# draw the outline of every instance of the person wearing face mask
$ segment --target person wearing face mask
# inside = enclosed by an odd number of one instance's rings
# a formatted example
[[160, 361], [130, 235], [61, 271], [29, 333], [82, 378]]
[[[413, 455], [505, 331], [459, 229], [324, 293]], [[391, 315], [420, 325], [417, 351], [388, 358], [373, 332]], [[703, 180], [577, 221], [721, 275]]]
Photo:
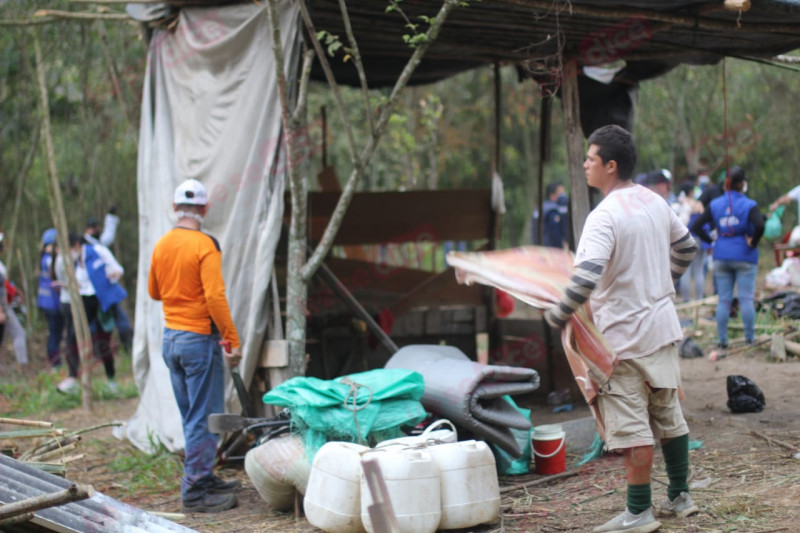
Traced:
[[[95, 357], [102, 361], [108, 381], [108, 390], [113, 393], [118, 392], [119, 388], [115, 380], [115, 366], [110, 342], [114, 324], [110, 308], [124, 299], [127, 295], [118, 282], [124, 271], [111, 252], [102, 245], [89, 244], [76, 235], [70, 233], [69, 240], [70, 248], [67, 260], [73, 261], [81, 299], [89, 323]], [[61, 292], [62, 309], [67, 325], [67, 350], [66, 354], [69, 376], [56, 387], [58, 391], [64, 393], [74, 393], [78, 391], [79, 352], [72, 313], [75, 303], [70, 301], [69, 292], [66, 287], [66, 275], [64, 265], [64, 254], [60, 254], [56, 260], [55, 270], [60, 286], [65, 287]]]
[[713, 257], [714, 263], [714, 278], [719, 297], [716, 313], [718, 336], [718, 347], [723, 349], [728, 347], [728, 324], [735, 286], [740, 307], [746, 343], [755, 342], [755, 314], [754, 299], [758, 258], [757, 245], [764, 232], [765, 224], [764, 218], [756, 202], [747, 196], [747, 179], [744, 171], [741, 167], [735, 166], [730, 169], [730, 176], [725, 183], [725, 193], [711, 201], [707, 210], [693, 222], [690, 230], [706, 243], [713, 242], [703, 226], [707, 223], [717, 230], [717, 239], [714, 245]]

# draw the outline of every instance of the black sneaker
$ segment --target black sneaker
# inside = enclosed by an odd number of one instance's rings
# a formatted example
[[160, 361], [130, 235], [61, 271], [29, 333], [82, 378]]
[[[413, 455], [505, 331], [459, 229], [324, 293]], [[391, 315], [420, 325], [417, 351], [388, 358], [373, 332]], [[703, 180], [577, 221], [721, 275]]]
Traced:
[[236, 494], [215, 494], [207, 493], [202, 496], [194, 499], [182, 501], [182, 508], [183, 512], [205, 513], [211, 513], [224, 511], [233, 508], [239, 503]]
[[216, 476], [212, 476], [210, 481], [207, 486], [208, 493], [213, 494], [228, 494], [237, 492], [241, 490], [241, 482], [237, 479], [226, 481]]

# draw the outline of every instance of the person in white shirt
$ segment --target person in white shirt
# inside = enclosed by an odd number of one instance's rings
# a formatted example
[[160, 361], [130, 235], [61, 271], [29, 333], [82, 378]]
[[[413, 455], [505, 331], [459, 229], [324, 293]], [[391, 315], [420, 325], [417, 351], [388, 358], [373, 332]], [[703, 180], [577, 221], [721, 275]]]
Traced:
[[603, 385], [597, 397], [598, 406], [605, 428], [605, 441], [607, 450], [620, 450], [624, 454], [627, 484], [627, 503], [625, 511], [593, 530], [597, 532], [651, 532], [661, 527], [651, 511], [652, 499], [650, 480], [655, 441], [660, 440], [669, 480], [668, 497], [661, 507], [662, 514], [684, 517], [699, 511], [688, 493], [688, 427], [684, 419], [678, 397], [680, 378], [677, 343], [684, 338], [673, 302], [675, 284], [695, 255], [696, 245], [688, 229], [658, 194], [631, 181], [636, 161], [636, 149], [631, 134], [619, 126], [604, 126], [591, 134], [584, 168], [588, 185], [598, 188], [605, 197], [588, 216], [575, 255], [575, 272], [559, 303], [544, 314], [551, 327], [563, 328], [575, 310], [588, 302], [596, 325], [615, 352], [617, 360], [609, 382]]
[[65, 258], [74, 262], [75, 274], [81, 298], [89, 323], [95, 355], [102, 361], [108, 381], [108, 388], [113, 394], [119, 390], [115, 378], [115, 367], [111, 342], [111, 331], [113, 331], [113, 318], [108, 308], [103, 312], [103, 306], [97, 292], [105, 289], [96, 287], [92, 280], [91, 273], [92, 268], [101, 269], [110, 286], [120, 293], [117, 299], [124, 298], [125, 294], [119, 287], [114, 287], [125, 271], [108, 249], [103, 245], [86, 243], [77, 235], [69, 234], [70, 249], [67, 254], [61, 254], [56, 258], [55, 271], [59, 284], [64, 288], [61, 292], [62, 311], [67, 325], [67, 346], [66, 359], [70, 375], [57, 386], [57, 390], [64, 393], [72, 393], [78, 390], [79, 353], [73, 315], [74, 305], [70, 300], [64, 265]]
[[[120, 217], [116, 213], [116, 206], [112, 206], [105, 216], [102, 227], [97, 217], [91, 216], [87, 219], [86, 229], [83, 238], [85, 242], [95, 245], [100, 244], [110, 249], [115, 240], [120, 221]], [[120, 342], [126, 353], [130, 355], [132, 351], [133, 331], [128, 315], [123, 306], [119, 304], [115, 304], [111, 309], [116, 327], [118, 331]]]

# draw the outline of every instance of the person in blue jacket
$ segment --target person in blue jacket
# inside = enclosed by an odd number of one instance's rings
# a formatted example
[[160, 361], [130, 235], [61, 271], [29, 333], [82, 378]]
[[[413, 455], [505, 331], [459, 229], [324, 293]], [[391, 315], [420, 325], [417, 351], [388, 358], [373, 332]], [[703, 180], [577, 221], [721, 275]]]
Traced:
[[37, 299], [37, 305], [47, 319], [48, 329], [47, 355], [48, 361], [52, 368], [59, 368], [62, 363], [61, 359], [60, 346], [64, 328], [64, 322], [61, 310], [60, 297], [58, 284], [53, 285], [54, 273], [54, 264], [56, 240], [57, 233], [55, 228], [49, 228], [42, 234], [42, 246], [40, 256]]
[[[557, 248], [566, 248], [568, 240], [568, 199], [563, 185], [557, 182], [550, 182], [545, 189], [546, 197], [541, 208], [544, 215], [542, 245]], [[534, 244], [538, 244], [538, 231], [539, 215], [538, 210], [534, 213], [532, 232]]]
[[758, 206], [754, 200], [746, 196], [747, 182], [745, 172], [741, 167], [735, 166], [730, 169], [730, 179], [726, 181], [724, 194], [711, 201], [707, 210], [691, 224], [691, 231], [707, 244], [713, 242], [703, 226], [708, 223], [717, 230], [717, 239], [714, 245], [713, 257], [714, 263], [714, 277], [719, 297], [716, 312], [718, 335], [718, 348], [728, 348], [728, 322], [733, 299], [734, 287], [736, 287], [744, 329], [746, 343], [754, 343], [755, 315], [754, 299], [758, 258], [757, 245], [764, 232], [765, 222]]

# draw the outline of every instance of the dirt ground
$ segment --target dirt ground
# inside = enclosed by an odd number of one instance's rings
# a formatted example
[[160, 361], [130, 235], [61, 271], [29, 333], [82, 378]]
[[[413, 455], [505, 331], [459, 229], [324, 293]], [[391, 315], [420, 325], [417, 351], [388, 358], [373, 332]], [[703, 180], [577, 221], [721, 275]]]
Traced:
[[[768, 361], [769, 344], [748, 351], [732, 354], [713, 363], [705, 358], [681, 359], [685, 395], [684, 408], [691, 430], [690, 438], [703, 446], [691, 452], [692, 471], [690, 480], [693, 496], [703, 512], [686, 520], [664, 519], [661, 532], [760, 532], [797, 531], [800, 517], [800, 454], [800, 422], [795, 405], [797, 385], [800, 381], [800, 361], [794, 359], [781, 363]], [[568, 475], [548, 480], [534, 474], [502, 478], [502, 515], [496, 522], [468, 530], [478, 532], [544, 532], [587, 531], [618, 513], [624, 507], [625, 489], [623, 464], [620, 456], [608, 455], [575, 468], [580, 456], [568, 456]], [[214, 515], [180, 515], [174, 520], [200, 532], [257, 532], [276, 531], [299, 532], [318, 531], [303, 518], [268, 510], [241, 466], [224, 467], [222, 477], [238, 477], [244, 485], [238, 508]], [[131, 474], [113, 474], [106, 467], [111, 456], [127, 451], [131, 444], [115, 439], [108, 428], [92, 434], [103, 446], [85, 446], [86, 457], [68, 468], [68, 479], [89, 484], [109, 496], [119, 497]], [[105, 421], [124, 420], [134, 413], [138, 399], [98, 401], [92, 414], [79, 409], [56, 412], [48, 418], [67, 428], [85, 427]], [[766, 395], [767, 407], [762, 413], [732, 415], [727, 407], [726, 378], [730, 374], [743, 374], [758, 384]], [[171, 513], [181, 512], [178, 494], [157, 492], [119, 498], [144, 510]], [[666, 496], [666, 478], [659, 454], [654, 469], [653, 497], [656, 505]], [[534, 422], [552, 418], [546, 405], [533, 411]], [[587, 409], [579, 408], [562, 417], [576, 418], [588, 415]]]

